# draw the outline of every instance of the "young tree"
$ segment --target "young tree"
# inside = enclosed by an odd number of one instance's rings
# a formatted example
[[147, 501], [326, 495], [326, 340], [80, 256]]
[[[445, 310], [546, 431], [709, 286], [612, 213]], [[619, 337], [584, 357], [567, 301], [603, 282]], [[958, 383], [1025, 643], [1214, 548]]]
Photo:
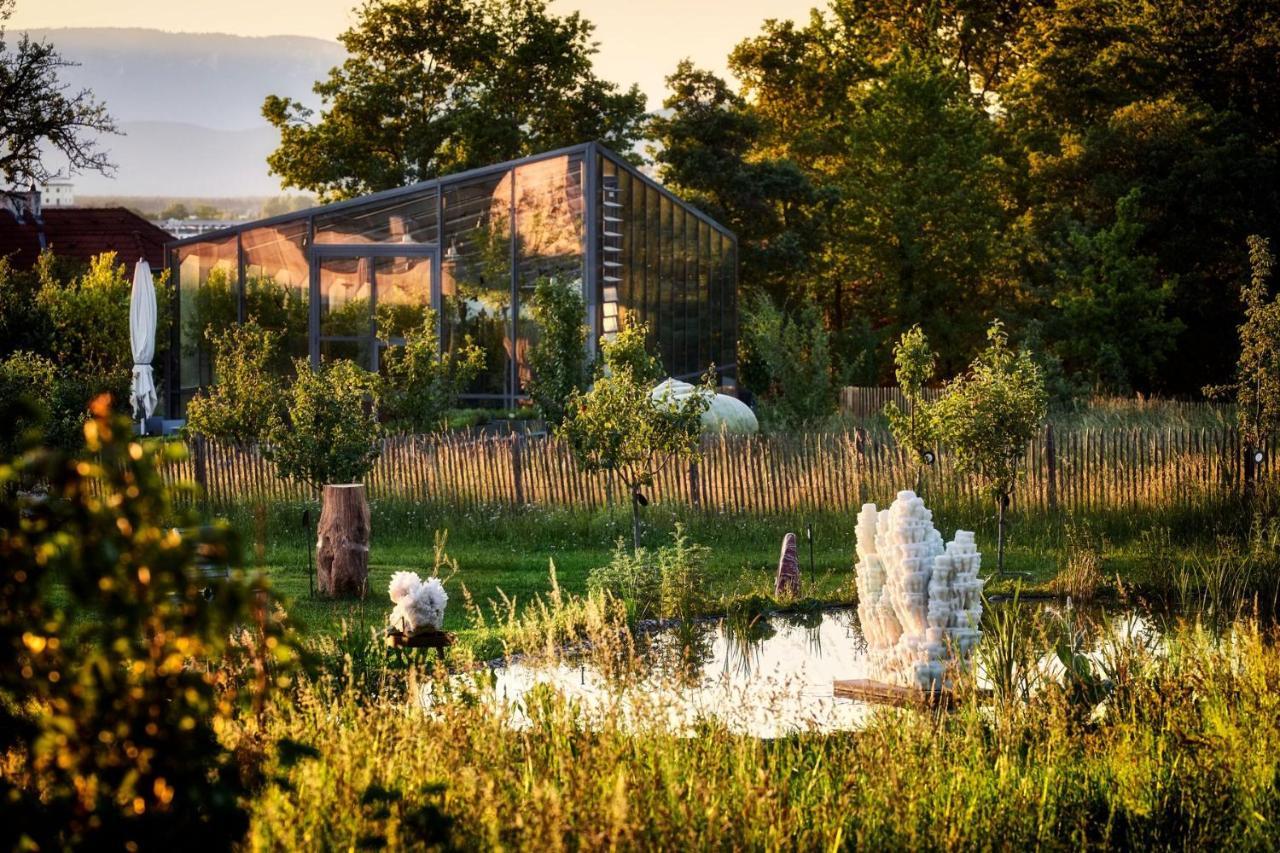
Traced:
[[282, 388], [271, 368], [279, 342], [279, 333], [264, 329], [251, 321], [233, 325], [220, 332], [211, 327], [205, 331], [213, 349], [214, 385], [198, 393], [188, 404], [186, 429], [191, 433], [228, 444], [241, 445], [257, 444], [266, 438], [273, 415], [280, 405]]
[[1280, 425], [1280, 302], [1270, 294], [1270, 281], [1275, 261], [1268, 239], [1253, 234], [1248, 239], [1250, 278], [1240, 291], [1245, 308], [1245, 317], [1238, 330], [1240, 351], [1235, 380], [1229, 385], [1204, 388], [1207, 395], [1233, 398], [1236, 404], [1238, 422], [1245, 449], [1245, 469], [1246, 495], [1253, 495], [1258, 457]]
[[640, 549], [640, 508], [644, 500], [640, 490], [651, 485], [655, 476], [674, 460], [688, 461], [697, 458], [702, 415], [714, 393], [714, 373], [709, 371], [699, 392], [680, 399], [653, 398], [651, 366], [636, 358], [634, 342], [644, 340], [648, 331], [640, 324], [614, 342], [602, 341], [603, 366], [590, 390], [571, 392], [566, 409], [566, 418], [556, 433], [567, 441], [582, 471], [607, 471], [620, 478], [631, 493], [633, 548]]
[[72, 93], [59, 80], [59, 71], [76, 65], [64, 59], [49, 43], [32, 41], [25, 33], [13, 47], [6, 43], [4, 25], [12, 13], [16, 0], [0, 0], [0, 178], [9, 186], [44, 182], [55, 176], [43, 162], [50, 149], [66, 157], [71, 172], [92, 171], [110, 175], [115, 168], [98, 145], [95, 135], [118, 133], [118, 129], [102, 104], [87, 89]]
[[989, 346], [974, 359], [968, 371], [947, 385], [942, 397], [931, 406], [933, 418], [959, 472], [975, 475], [996, 500], [998, 523], [997, 574], [1004, 572], [1005, 514], [1027, 446], [1040, 428], [1046, 415], [1047, 397], [1041, 372], [1029, 352], [1010, 350], [1003, 326], [998, 320], [988, 330]]
[[451, 352], [440, 352], [436, 311], [424, 310], [421, 323], [405, 332], [404, 346], [387, 348], [385, 357], [386, 385], [384, 392], [384, 403], [389, 422], [394, 428], [420, 433], [440, 430], [446, 413], [455, 404], [459, 394], [484, 369], [485, 353], [468, 338]]
[[924, 396], [926, 385], [934, 377], [936, 358], [920, 325], [916, 325], [902, 335], [894, 350], [897, 382], [907, 404], [907, 411], [903, 412], [893, 400], [885, 406], [884, 412], [896, 441], [911, 454], [916, 470], [915, 491], [921, 493], [924, 466], [931, 464], [937, 437], [936, 423]]
[[525, 386], [549, 426], [556, 427], [563, 421], [567, 402], [572, 393], [584, 388], [587, 378], [586, 344], [587, 328], [583, 321], [585, 305], [579, 286], [543, 276], [536, 282], [532, 302], [532, 316], [539, 329], [539, 338], [529, 349], [528, 358], [531, 374]]
[[271, 169], [288, 185], [315, 192], [325, 200], [349, 197], [593, 139], [625, 153], [639, 140], [644, 116], [644, 97], [636, 86], [624, 91], [598, 77], [592, 68], [594, 26], [576, 13], [560, 16], [548, 12], [546, 0], [365, 0], [355, 26], [339, 37], [349, 58], [314, 87], [324, 106], [319, 120], [312, 123], [312, 111], [292, 99], [272, 95], [264, 101], [263, 116], [282, 134], [279, 148], [267, 159]]
[[317, 490], [327, 484], [358, 483], [372, 468], [379, 455], [380, 428], [378, 415], [379, 385], [377, 376], [344, 359], [322, 363], [319, 369], [313, 370], [305, 359], [295, 359], [296, 378], [285, 392], [282, 406], [272, 410], [268, 425], [269, 451], [280, 476], [306, 484]]

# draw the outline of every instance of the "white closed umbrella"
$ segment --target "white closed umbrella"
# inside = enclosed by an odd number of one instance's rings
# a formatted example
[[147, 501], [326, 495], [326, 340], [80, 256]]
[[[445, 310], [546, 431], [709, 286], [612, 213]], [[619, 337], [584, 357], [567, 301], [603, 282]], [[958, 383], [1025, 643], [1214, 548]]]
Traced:
[[143, 420], [145, 429], [145, 419], [151, 416], [155, 409], [157, 400], [151, 363], [154, 355], [156, 331], [157, 309], [153, 279], [148, 262], [141, 258], [136, 264], [130, 299], [130, 332], [133, 361], [131, 404], [134, 418]]

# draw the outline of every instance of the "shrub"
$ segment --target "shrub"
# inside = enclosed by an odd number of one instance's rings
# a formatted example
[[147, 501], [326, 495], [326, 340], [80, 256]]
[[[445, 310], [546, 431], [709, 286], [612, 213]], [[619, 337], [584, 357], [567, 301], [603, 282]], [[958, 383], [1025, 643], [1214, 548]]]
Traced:
[[34, 353], [20, 351], [11, 354], [0, 363], [0, 454], [8, 455], [44, 439], [46, 427], [51, 418], [56, 377], [56, 368], [52, 361]]
[[326, 484], [359, 482], [370, 470], [379, 454], [378, 378], [346, 359], [327, 362], [314, 372], [304, 359], [296, 359], [297, 376], [285, 394], [283, 408], [272, 412], [268, 432], [270, 443], [268, 450], [280, 476], [305, 483], [317, 489]]
[[791, 429], [816, 423], [835, 413], [838, 394], [834, 373], [830, 341], [819, 307], [813, 301], [805, 301], [790, 318], [766, 297], [760, 296], [748, 304], [742, 319], [742, 342], [743, 358], [751, 363], [748, 373], [766, 378], [767, 385], [760, 389], [763, 419], [781, 428]]
[[[159, 469], [179, 448], [134, 443], [127, 419], [111, 417], [107, 398], [95, 400], [80, 454], [44, 451], [0, 463], [0, 634], [9, 662], [0, 669], [0, 749], [8, 758], [0, 770], [0, 841], [8, 848], [132, 849], [169, 846], [181, 838], [201, 847], [228, 848], [243, 836], [247, 823], [244, 780], [234, 756], [217, 735], [242, 709], [261, 708], [272, 689], [285, 685], [293, 647], [257, 602], [258, 583], [206, 581], [193, 569], [197, 554], [236, 565], [236, 545], [225, 528], [206, 529], [196, 542], [173, 529], [196, 521], [172, 506]], [[233, 677], [235, 652], [227, 639], [236, 625], [254, 625], [243, 670], [254, 674], [246, 680]], [[52, 585], [61, 587], [62, 607], [50, 606]]]
[[384, 361], [387, 380], [385, 401], [388, 418], [395, 428], [415, 432], [439, 431], [446, 422], [446, 413], [456, 402], [458, 395], [484, 370], [485, 352], [468, 338], [463, 345], [451, 352], [441, 353], [439, 345], [436, 312], [426, 309], [421, 324], [406, 331], [404, 346], [388, 348]]
[[688, 542], [683, 525], [677, 524], [670, 544], [652, 550], [641, 548], [629, 553], [620, 539], [609, 564], [591, 569], [588, 576], [588, 589], [608, 592], [626, 603], [635, 618], [656, 617], [687, 620], [704, 613], [707, 607], [706, 562], [710, 549]]
[[540, 330], [540, 337], [530, 348], [527, 357], [531, 372], [525, 387], [549, 425], [556, 426], [563, 421], [567, 402], [572, 392], [584, 388], [587, 377], [586, 349], [587, 329], [584, 323], [585, 304], [579, 285], [544, 277], [536, 281], [532, 302], [532, 315]]
[[279, 342], [279, 334], [264, 329], [251, 321], [218, 331], [211, 327], [206, 332], [214, 353], [214, 385], [192, 399], [187, 408], [187, 430], [197, 435], [231, 444], [254, 444], [266, 438], [272, 415], [280, 405], [281, 387], [271, 368]]
[[895, 440], [911, 454], [916, 468], [916, 491], [920, 492], [923, 466], [930, 462], [928, 454], [932, 451], [937, 438], [937, 430], [924, 396], [926, 385], [933, 378], [936, 362], [936, 358], [922, 329], [917, 325], [904, 334], [894, 348], [897, 383], [906, 401], [907, 411], [902, 411], [893, 400], [885, 406], [884, 412]]
[[612, 340], [601, 339], [601, 360], [597, 366], [597, 376], [612, 375], [625, 371], [640, 385], [651, 388], [663, 378], [664, 370], [659, 359], [648, 351], [649, 330], [646, 324], [625, 324]]

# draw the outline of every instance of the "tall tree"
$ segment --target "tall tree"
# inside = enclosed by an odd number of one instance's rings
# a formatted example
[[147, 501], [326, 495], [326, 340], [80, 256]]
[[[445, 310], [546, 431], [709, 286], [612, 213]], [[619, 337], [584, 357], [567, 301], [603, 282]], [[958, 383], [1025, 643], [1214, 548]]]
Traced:
[[313, 88], [324, 104], [319, 119], [297, 101], [272, 95], [264, 101], [263, 116], [281, 132], [281, 144], [267, 161], [285, 185], [315, 192], [326, 200], [349, 197], [588, 140], [598, 140], [626, 154], [641, 136], [646, 101], [635, 85], [626, 90], [599, 78], [592, 69], [594, 26], [576, 13], [560, 17], [549, 12], [545, 0], [365, 0], [358, 23], [339, 38], [350, 57]]
[[0, 177], [9, 185], [45, 182], [58, 173], [49, 169], [45, 154], [51, 149], [66, 158], [71, 172], [90, 171], [111, 174], [115, 168], [99, 145], [97, 134], [119, 133], [103, 104], [87, 89], [74, 92], [59, 80], [59, 71], [76, 65], [64, 59], [49, 42], [33, 40], [24, 33], [13, 46], [7, 43], [4, 25], [11, 16], [16, 0], [0, 0]]
[[746, 290], [764, 290], [777, 301], [783, 302], [790, 291], [808, 279], [822, 248], [824, 211], [835, 196], [822, 190], [790, 159], [755, 155], [763, 134], [763, 122], [750, 105], [721, 78], [684, 60], [666, 80], [670, 93], [663, 104], [664, 112], [653, 117], [648, 130], [655, 143], [653, 155], [664, 183], [735, 231], [739, 241], [740, 282]]
[[1228, 374], [1235, 353], [1220, 344], [1238, 321], [1239, 304], [1222, 296], [1222, 282], [1240, 280], [1246, 273], [1237, 248], [1250, 233], [1272, 234], [1280, 211], [1280, 113], [1275, 100], [1275, 69], [1280, 58], [1280, 18], [1273, 5], [1253, 0], [1198, 2], [1121, 3], [1111, 0], [1063, 0], [1029, 14], [1016, 48], [1026, 60], [999, 91], [1003, 129], [1023, 160], [1023, 178], [1016, 187], [1030, 244], [1040, 248], [1027, 273], [1041, 283], [1054, 277], [1052, 250], [1080, 226], [1089, 231], [1113, 226], [1118, 201], [1137, 189], [1140, 200], [1132, 214], [1146, 226], [1135, 249], [1153, 258], [1157, 276], [1176, 281], [1169, 312], [1185, 326], [1159, 379], [1150, 381], [1143, 390], [1193, 391]]

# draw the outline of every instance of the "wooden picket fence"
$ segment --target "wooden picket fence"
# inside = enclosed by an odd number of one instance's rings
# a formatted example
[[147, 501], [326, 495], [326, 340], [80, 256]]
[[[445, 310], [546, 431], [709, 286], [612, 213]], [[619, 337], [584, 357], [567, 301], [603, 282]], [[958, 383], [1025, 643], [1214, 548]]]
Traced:
[[[768, 514], [811, 509], [852, 510], [869, 500], [884, 504], [900, 489], [911, 487], [915, 475], [908, 460], [888, 435], [861, 431], [768, 436], [704, 437], [698, 463], [667, 467], [647, 494], [651, 501], [695, 507], [706, 511]], [[1024, 474], [1013, 503], [1027, 509], [1134, 509], [1192, 505], [1241, 493], [1244, 484], [1240, 439], [1235, 429], [1083, 429], [1055, 434], [1051, 426], [1028, 447]], [[579, 472], [567, 446], [556, 439], [513, 435], [497, 438], [450, 436], [400, 436], [383, 439], [381, 456], [367, 479], [371, 497], [471, 506], [500, 504], [569, 507], [599, 507], [628, 499], [625, 488], [606, 474]], [[213, 506], [309, 498], [308, 489], [277, 477], [273, 464], [255, 449], [223, 446], [195, 440], [186, 459], [165, 469], [170, 481], [195, 481]], [[944, 447], [924, 478], [931, 502], [988, 500], [972, 478], [956, 474]], [[1269, 480], [1272, 447], [1258, 470], [1259, 480]]]

